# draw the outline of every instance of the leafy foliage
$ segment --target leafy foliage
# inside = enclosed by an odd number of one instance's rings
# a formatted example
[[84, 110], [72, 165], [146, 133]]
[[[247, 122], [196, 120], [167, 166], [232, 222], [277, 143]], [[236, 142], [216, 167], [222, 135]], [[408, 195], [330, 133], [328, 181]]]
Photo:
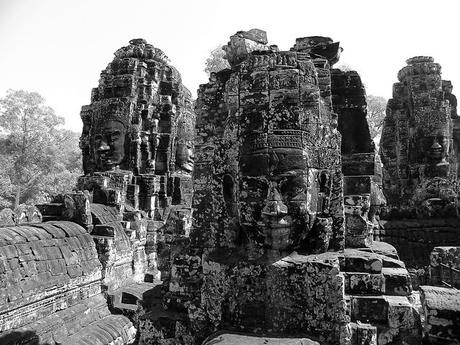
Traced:
[[228, 62], [225, 58], [224, 60], [225, 53], [223, 49], [222, 50], [222, 45], [220, 45], [211, 51], [210, 55], [207, 59], [205, 63], [205, 70], [204, 70], [208, 75], [208, 77], [212, 73], [218, 72], [224, 69], [231, 68]]
[[371, 138], [373, 139], [380, 135], [382, 130], [383, 122], [385, 117], [387, 100], [383, 97], [379, 96], [369, 95], [367, 97], [367, 117]]
[[45, 104], [44, 98], [35, 92], [8, 90], [6, 97], [0, 99], [0, 129], [3, 133], [0, 138], [0, 208], [7, 207], [16, 207], [20, 204], [27, 203], [44, 202], [52, 194], [70, 191], [75, 182], [76, 177], [81, 174], [80, 165], [80, 152], [78, 148], [78, 135], [61, 127], [64, 122], [63, 118], [56, 115], [54, 110]]

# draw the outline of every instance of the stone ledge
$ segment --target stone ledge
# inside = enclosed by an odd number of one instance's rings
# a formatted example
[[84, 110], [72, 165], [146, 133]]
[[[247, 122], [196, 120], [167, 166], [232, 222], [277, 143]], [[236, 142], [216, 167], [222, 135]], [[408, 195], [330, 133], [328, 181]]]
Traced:
[[320, 343], [316, 341], [309, 338], [303, 337], [299, 337], [293, 338], [289, 337], [277, 337], [246, 334], [242, 333], [240, 334], [234, 333], [230, 333], [220, 332], [216, 334], [211, 336], [203, 342], [203, 345], [210, 345], [214, 344], [225, 345], [236, 345], [234, 344], [243, 345], [320, 345]]

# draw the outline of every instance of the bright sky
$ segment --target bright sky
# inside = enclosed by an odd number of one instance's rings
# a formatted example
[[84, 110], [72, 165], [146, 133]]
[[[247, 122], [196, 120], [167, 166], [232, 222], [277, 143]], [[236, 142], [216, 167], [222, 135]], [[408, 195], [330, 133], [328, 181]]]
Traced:
[[367, 87], [367, 93], [390, 98], [398, 70], [404, 66], [407, 58], [418, 55], [431, 55], [443, 68], [443, 79], [452, 80], [455, 93], [460, 96], [460, 81], [459, 48], [457, 40], [460, 16], [460, 0], [380, 0], [301, 0], [297, 1], [201, 0], [17, 0], [0, 0], [0, 97], [4, 96], [8, 88], [40, 92], [58, 113], [66, 118], [66, 127], [79, 132], [81, 128], [80, 107], [90, 102], [91, 89], [98, 85], [99, 74], [113, 58], [113, 53], [133, 38], [143, 38], [166, 53], [182, 75], [184, 83], [195, 95], [199, 84], [207, 82], [207, 77], [203, 70], [205, 61], [212, 49], [227, 42], [229, 36], [237, 31], [258, 28], [266, 30], [270, 44], [276, 44], [283, 50], [289, 49], [298, 37], [318, 35], [331, 37], [344, 48], [339, 64], [346, 64], [359, 72]]

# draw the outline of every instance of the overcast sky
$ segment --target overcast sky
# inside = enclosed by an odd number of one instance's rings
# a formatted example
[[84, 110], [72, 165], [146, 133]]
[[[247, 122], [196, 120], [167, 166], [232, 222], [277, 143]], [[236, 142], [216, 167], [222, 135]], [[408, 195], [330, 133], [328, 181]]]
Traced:
[[460, 76], [458, 38], [460, 0], [454, 0], [387, 0], [383, 1], [363, 0], [317, 0], [281, 1], [163, 0], [136, 1], [120, 0], [0, 0], [0, 97], [4, 96], [7, 89], [21, 89], [40, 92], [46, 99], [48, 104], [66, 119], [66, 128], [81, 131], [80, 107], [90, 102], [91, 89], [97, 86], [100, 73], [113, 58], [113, 53], [134, 38], [143, 38], [166, 53], [182, 75], [184, 84], [195, 94], [199, 84], [207, 82], [207, 77], [203, 70], [205, 61], [212, 49], [227, 42], [229, 36], [237, 31], [258, 28], [267, 30], [269, 44], [277, 44], [282, 50], [288, 50], [298, 37], [317, 35], [328, 36], [339, 42], [344, 49], [339, 64], [346, 64], [359, 72], [367, 87], [367, 93], [390, 98], [398, 70], [404, 66], [407, 58], [418, 55], [431, 55], [443, 67], [443, 79], [452, 80], [455, 92], [460, 96]]

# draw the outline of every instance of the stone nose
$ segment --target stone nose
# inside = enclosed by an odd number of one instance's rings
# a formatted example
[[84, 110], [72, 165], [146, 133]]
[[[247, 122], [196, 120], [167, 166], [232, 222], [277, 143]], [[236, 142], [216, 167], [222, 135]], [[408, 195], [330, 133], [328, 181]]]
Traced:
[[442, 146], [436, 141], [434, 141], [431, 147], [431, 149], [436, 149], [438, 150], [442, 148]]
[[108, 144], [105, 142], [107, 141], [101, 140], [99, 146], [98, 144], [97, 150], [98, 152], [102, 152], [110, 150], [110, 148]]
[[276, 217], [282, 217], [288, 214], [288, 210], [287, 206], [283, 203], [282, 199], [278, 191], [274, 188], [270, 188], [267, 202], [266, 202], [264, 207], [262, 211], [262, 214], [269, 216]]

